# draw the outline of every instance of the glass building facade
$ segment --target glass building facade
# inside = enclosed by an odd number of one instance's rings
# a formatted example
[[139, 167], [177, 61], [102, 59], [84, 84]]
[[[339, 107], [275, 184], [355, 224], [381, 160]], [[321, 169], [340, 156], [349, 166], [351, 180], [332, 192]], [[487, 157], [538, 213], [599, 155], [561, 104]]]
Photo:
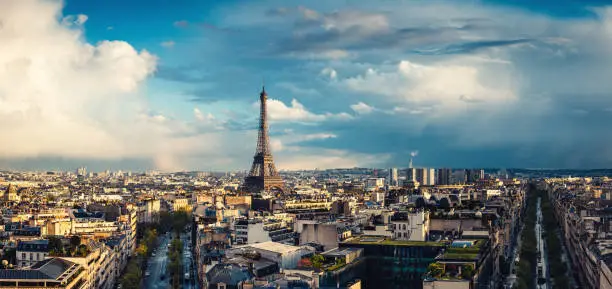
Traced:
[[416, 246], [380, 244], [371, 243], [349, 244], [340, 243], [340, 248], [344, 247], [363, 248], [364, 250], [362, 258], [354, 263], [350, 264], [339, 270], [332, 272], [327, 272], [320, 279], [320, 288], [346, 288], [346, 284], [356, 279], [361, 279], [362, 288], [411, 288], [418, 289], [422, 288], [422, 284], [423, 276], [426, 272], [429, 264], [432, 263], [442, 247], [436, 246]]

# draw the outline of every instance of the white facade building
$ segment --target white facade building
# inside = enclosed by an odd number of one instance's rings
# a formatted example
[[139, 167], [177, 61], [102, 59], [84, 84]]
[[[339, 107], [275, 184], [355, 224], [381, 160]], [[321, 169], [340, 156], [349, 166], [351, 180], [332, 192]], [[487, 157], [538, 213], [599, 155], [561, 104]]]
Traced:
[[398, 212], [392, 217], [390, 227], [393, 233], [393, 237], [397, 240], [412, 241], [426, 241], [429, 230], [429, 212], [421, 211], [416, 212]]
[[399, 184], [399, 180], [398, 169], [396, 168], [391, 168], [390, 170], [389, 168], [388, 184], [391, 186], [398, 186]]
[[139, 223], [150, 223], [156, 221], [153, 219], [160, 211], [161, 205], [160, 200], [156, 199], [150, 199], [144, 201], [138, 205], [138, 218], [137, 218]]
[[18, 243], [16, 253], [16, 265], [17, 269], [31, 266], [35, 264], [40, 261], [44, 260], [49, 254], [48, 244], [48, 240], [44, 240], [23, 241]]
[[262, 243], [254, 244], [237, 248], [236, 250], [252, 250], [260, 254], [262, 258], [264, 258], [275, 262], [283, 269], [293, 269], [297, 268], [298, 262], [303, 257], [315, 253], [315, 249], [305, 246], [295, 246], [274, 242], [264, 242]]
[[384, 187], [385, 183], [385, 179], [383, 178], [368, 178], [366, 181], [366, 190], [370, 190], [368, 191], [380, 189]]
[[273, 220], [249, 219], [251, 220], [239, 220], [234, 223], [235, 235], [235, 240], [236, 244], [252, 244], [272, 241], [287, 244], [293, 244], [295, 241], [295, 234], [292, 228], [288, 228], [286, 222]]

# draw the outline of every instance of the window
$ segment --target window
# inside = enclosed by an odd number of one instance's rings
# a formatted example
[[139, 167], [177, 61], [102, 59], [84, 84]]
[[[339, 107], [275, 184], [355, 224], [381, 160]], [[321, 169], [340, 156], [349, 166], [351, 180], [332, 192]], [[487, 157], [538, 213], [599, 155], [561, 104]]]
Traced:
[[25, 261], [26, 257], [26, 253], [22, 253], [21, 259], [24, 259]]

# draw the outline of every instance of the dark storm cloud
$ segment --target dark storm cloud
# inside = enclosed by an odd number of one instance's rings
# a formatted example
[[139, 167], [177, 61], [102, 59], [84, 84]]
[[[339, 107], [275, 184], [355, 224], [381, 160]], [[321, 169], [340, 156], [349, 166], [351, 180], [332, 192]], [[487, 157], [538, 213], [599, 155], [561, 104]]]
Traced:
[[479, 41], [462, 43], [452, 44], [443, 47], [426, 50], [413, 50], [414, 53], [424, 55], [436, 55], [453, 54], [457, 54], [472, 53], [478, 50], [495, 47], [510, 46], [526, 43], [532, 42], [534, 40], [526, 39], [517, 39], [515, 40], [501, 40]]
[[425, 27], [409, 27], [373, 33], [368, 32], [367, 27], [355, 26], [345, 30], [333, 29], [326, 30], [320, 29], [282, 40], [278, 44], [276, 52], [281, 53], [319, 52], [334, 49], [362, 50], [379, 49], [391, 50], [430, 45], [449, 42], [459, 38], [458, 32], [464, 30], [479, 29], [475, 27], [441, 27], [437, 28]]

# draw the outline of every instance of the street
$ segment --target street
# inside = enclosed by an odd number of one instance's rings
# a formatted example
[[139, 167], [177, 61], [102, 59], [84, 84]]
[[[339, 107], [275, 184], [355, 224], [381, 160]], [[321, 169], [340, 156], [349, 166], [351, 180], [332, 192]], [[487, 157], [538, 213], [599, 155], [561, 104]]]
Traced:
[[[168, 249], [168, 239], [165, 235], [159, 236], [159, 244], [155, 251], [155, 256], [150, 256], [148, 263], [147, 270], [150, 274], [150, 276], [145, 276], [145, 288], [152, 289], [164, 289], [168, 288], [169, 284], [168, 277], [166, 272], [168, 257], [167, 259]], [[162, 276], [164, 277], [162, 281]]]
[[520, 253], [521, 247], [521, 240], [520, 236], [522, 235], [524, 225], [520, 225], [519, 231], [514, 237], [513, 243], [510, 254], [507, 260], [510, 264], [509, 274], [506, 278], [505, 282], [504, 287], [508, 289], [513, 288], [515, 282], [517, 278], [515, 272], [516, 268], [516, 264], [515, 260], [516, 260]]
[[[550, 278], [548, 270], [548, 262], [547, 249], [543, 238], [542, 225], [543, 221], [541, 207], [541, 198], [538, 197], [537, 202], [537, 217], [535, 226], [535, 230], [537, 242], [538, 250], [538, 273], [536, 279], [537, 288], [542, 289], [547, 289]], [[544, 281], [540, 285], [540, 280]]]
[[[516, 260], [519, 258], [521, 250], [522, 241], [521, 237], [523, 233], [524, 226], [523, 221], [521, 217], [516, 220], [521, 223], [518, 226], [518, 232], [513, 232], [512, 235], [511, 245], [509, 250], [510, 252], [506, 260], [509, 262], [509, 271], [504, 283], [504, 288], [508, 289], [513, 288], [515, 283], [517, 279], [516, 270], [517, 264]], [[523, 209], [526, 203], [523, 200]]]
[[[189, 246], [191, 246], [190, 235], [187, 233], [182, 233], [180, 237], [183, 244], [183, 252], [182, 256], [183, 260], [183, 277], [182, 288], [190, 288], [199, 289], [198, 282], [195, 281], [194, 276], [193, 256]], [[185, 278], [188, 274], [189, 279]]]

